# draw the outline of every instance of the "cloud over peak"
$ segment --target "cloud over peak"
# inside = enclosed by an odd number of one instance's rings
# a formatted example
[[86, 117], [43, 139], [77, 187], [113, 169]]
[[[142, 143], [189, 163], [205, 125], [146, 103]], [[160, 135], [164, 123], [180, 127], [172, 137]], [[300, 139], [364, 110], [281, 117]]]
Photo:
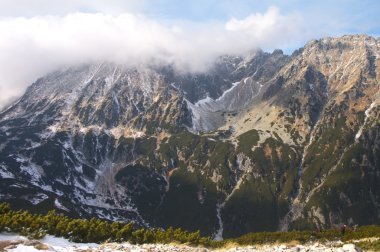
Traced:
[[21, 17], [0, 18], [0, 74], [2, 81], [0, 88], [0, 106], [5, 104], [9, 99], [20, 95], [29, 84], [37, 78], [64, 65], [68, 65], [102, 61], [111, 61], [124, 64], [135, 65], [156, 62], [173, 65], [183, 71], [202, 71], [212, 64], [217, 56], [224, 54], [242, 54], [249, 50], [259, 47], [266, 49], [272, 49], [300, 39], [303, 34], [303, 27], [300, 27], [299, 16], [295, 15], [282, 16], [276, 7], [270, 7], [265, 13], [255, 13], [243, 19], [232, 18], [226, 22], [218, 21], [211, 21], [202, 23], [196, 22], [172, 20], [156, 20], [140, 14], [127, 13], [115, 15], [99, 13], [74, 13], [63, 16], [37, 16], [29, 18]]

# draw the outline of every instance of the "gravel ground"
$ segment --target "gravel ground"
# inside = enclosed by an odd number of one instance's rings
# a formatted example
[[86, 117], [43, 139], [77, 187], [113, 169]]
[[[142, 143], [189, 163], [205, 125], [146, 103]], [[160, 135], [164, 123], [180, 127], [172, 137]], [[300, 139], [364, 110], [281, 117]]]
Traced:
[[243, 252], [306, 252], [353, 252], [362, 251], [358, 248], [356, 248], [354, 244], [344, 244], [340, 242], [330, 242], [325, 244], [315, 243], [305, 244], [301, 245], [297, 244], [275, 244], [239, 247], [231, 244], [225, 248], [213, 250], [201, 247], [193, 247], [184, 245], [170, 244], [153, 244], [135, 245], [128, 243], [105, 243], [100, 245], [92, 243], [74, 243], [62, 238], [53, 237], [48, 235], [44, 238], [40, 240], [30, 240], [25, 237], [14, 234], [0, 234], [0, 251], [15, 252], [42, 252], [40, 251], [64, 252], [146, 252], [230, 252], [236, 251]]

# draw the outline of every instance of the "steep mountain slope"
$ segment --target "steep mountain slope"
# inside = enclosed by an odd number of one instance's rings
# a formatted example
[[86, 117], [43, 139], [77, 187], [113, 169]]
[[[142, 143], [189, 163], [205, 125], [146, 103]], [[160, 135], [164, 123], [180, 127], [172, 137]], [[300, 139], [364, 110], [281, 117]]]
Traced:
[[244, 57], [222, 56], [207, 73], [181, 74], [170, 66], [129, 68], [109, 63], [68, 68], [45, 76], [29, 87], [24, 96], [8, 109], [0, 113], [0, 198], [16, 205], [41, 211], [56, 208], [68, 213], [86, 217], [94, 215], [107, 219], [132, 220], [141, 225], [182, 227], [191, 230], [200, 229], [203, 234], [213, 234], [216, 238], [237, 236], [246, 232], [278, 229], [326, 227], [344, 222], [361, 224], [380, 223], [380, 163], [379, 114], [380, 40], [362, 35], [312, 41], [289, 57], [277, 50], [270, 54], [258, 50]]

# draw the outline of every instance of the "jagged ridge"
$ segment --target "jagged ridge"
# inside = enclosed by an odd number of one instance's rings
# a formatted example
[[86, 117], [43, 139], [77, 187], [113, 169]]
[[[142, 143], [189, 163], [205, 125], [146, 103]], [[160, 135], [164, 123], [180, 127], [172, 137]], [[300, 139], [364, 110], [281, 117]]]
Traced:
[[171, 66], [130, 68], [109, 63], [69, 68], [47, 75], [30, 86], [23, 97], [0, 115], [0, 197], [17, 205], [37, 210], [56, 208], [73, 215], [88, 216], [95, 215], [103, 218], [135, 221], [141, 225], [182, 227], [190, 230], [201, 229], [203, 234], [215, 234], [216, 238], [237, 236], [245, 232], [294, 228], [328, 227], [342, 222], [349, 223], [368, 224], [380, 222], [379, 108], [380, 40], [364, 35], [356, 35], [312, 41], [288, 57], [278, 50], [270, 54], [258, 50], [245, 57], [225, 56], [220, 58], [208, 72], [197, 74], [179, 74]]

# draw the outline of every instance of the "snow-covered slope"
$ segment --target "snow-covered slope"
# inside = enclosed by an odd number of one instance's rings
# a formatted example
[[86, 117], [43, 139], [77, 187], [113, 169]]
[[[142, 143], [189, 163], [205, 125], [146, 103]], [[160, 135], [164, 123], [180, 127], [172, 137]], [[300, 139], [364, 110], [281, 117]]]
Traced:
[[[142, 66], [135, 68], [109, 63], [70, 67], [50, 74], [36, 81], [17, 102], [0, 114], [0, 199], [36, 211], [57, 210], [71, 215], [84, 217], [97, 216], [105, 219], [132, 221], [144, 226], [174, 226], [193, 230], [200, 229], [202, 234], [229, 237], [252, 231], [284, 229], [297, 225], [312, 228], [316, 226], [329, 227], [343, 222], [362, 223], [380, 223], [379, 164], [380, 160], [379, 87], [380, 71], [379, 40], [365, 35], [313, 40], [290, 56], [284, 55], [279, 49], [270, 54], [257, 50], [245, 56], [222, 56], [206, 73], [180, 73], [170, 66]], [[370, 214], [362, 215], [356, 205], [364, 205]]]

